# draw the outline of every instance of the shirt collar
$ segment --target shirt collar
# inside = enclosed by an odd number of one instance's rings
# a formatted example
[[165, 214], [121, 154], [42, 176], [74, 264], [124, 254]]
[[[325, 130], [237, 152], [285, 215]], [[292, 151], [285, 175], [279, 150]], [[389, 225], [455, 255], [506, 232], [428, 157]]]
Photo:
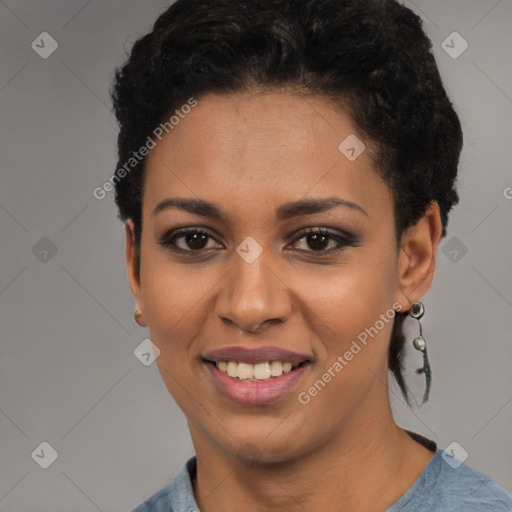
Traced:
[[192, 481], [196, 473], [196, 456], [189, 458], [173, 481], [171, 488], [171, 512], [199, 512], [199, 508], [194, 496]]

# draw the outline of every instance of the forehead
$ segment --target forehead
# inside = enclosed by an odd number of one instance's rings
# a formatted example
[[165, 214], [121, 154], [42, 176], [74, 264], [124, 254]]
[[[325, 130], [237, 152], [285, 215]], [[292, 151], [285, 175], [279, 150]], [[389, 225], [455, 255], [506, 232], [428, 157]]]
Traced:
[[374, 169], [370, 144], [356, 127], [350, 116], [323, 96], [302, 96], [287, 92], [267, 92], [258, 94], [240, 93], [229, 95], [206, 95], [198, 99], [197, 106], [181, 118], [178, 124], [156, 144], [148, 156], [145, 181], [144, 210], [153, 209], [158, 202], [169, 196], [197, 197], [221, 203], [227, 208], [243, 200], [244, 207], [262, 209], [265, 205], [274, 207], [283, 202], [296, 200], [307, 196], [316, 197], [339, 196], [346, 200], [378, 208], [389, 207], [388, 188]]

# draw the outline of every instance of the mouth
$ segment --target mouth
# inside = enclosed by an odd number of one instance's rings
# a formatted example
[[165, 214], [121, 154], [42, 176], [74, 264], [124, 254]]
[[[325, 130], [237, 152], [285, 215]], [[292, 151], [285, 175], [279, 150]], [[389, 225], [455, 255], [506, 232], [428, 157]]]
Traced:
[[228, 347], [206, 354], [203, 358], [203, 362], [209, 371], [215, 385], [221, 394], [238, 404], [249, 405], [262, 405], [274, 402], [284, 397], [292, 391], [304, 377], [313, 361], [310, 355], [291, 352], [277, 347], [259, 347], [255, 349], [250, 349], [243, 347]]
[[213, 365], [220, 371], [227, 375], [231, 378], [239, 381], [252, 382], [259, 382], [266, 381], [278, 378], [285, 374], [292, 372], [305, 365], [310, 363], [310, 360], [305, 360], [295, 365], [288, 361], [267, 361], [254, 364], [248, 362], [228, 361], [224, 360], [218, 361], [213, 361], [205, 360], [206, 363]]

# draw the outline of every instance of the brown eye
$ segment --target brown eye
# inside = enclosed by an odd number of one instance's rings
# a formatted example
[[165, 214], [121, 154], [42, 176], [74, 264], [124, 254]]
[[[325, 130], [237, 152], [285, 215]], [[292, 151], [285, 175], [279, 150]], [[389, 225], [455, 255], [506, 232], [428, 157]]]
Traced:
[[[302, 252], [309, 253], [319, 253], [318, 256], [328, 255], [339, 251], [348, 246], [357, 246], [357, 238], [349, 233], [342, 235], [325, 228], [311, 228], [304, 232], [292, 243], [292, 246]], [[298, 247], [300, 244], [302, 240], [302, 248]]]
[[209, 237], [206, 234], [197, 232], [197, 233], [188, 234], [183, 237], [185, 243], [187, 247], [192, 249], [197, 250], [203, 249], [206, 245]]
[[326, 249], [329, 243], [330, 239], [329, 235], [315, 233], [313, 234], [308, 234], [305, 238], [309, 247], [316, 251], [320, 251]]
[[210, 247], [208, 247], [208, 242], [216, 240], [207, 232], [196, 228], [184, 228], [182, 229], [173, 231], [160, 240], [159, 239], [159, 244], [173, 251], [186, 252], [200, 252], [212, 248], [223, 248], [216, 243]]

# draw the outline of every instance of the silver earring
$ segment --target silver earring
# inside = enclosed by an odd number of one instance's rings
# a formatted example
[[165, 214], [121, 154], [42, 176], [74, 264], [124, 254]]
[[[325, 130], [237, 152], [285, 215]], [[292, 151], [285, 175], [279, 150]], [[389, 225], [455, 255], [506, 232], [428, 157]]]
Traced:
[[427, 349], [427, 344], [425, 338], [423, 337], [422, 326], [420, 320], [423, 316], [425, 311], [424, 305], [419, 301], [412, 301], [411, 307], [409, 311], [410, 316], [418, 320], [419, 330], [419, 336], [413, 340], [413, 344], [414, 348], [423, 353], [423, 368], [418, 369], [416, 373], [425, 373], [426, 385], [424, 394], [422, 404], [428, 400], [431, 383], [431, 369], [428, 358]]

